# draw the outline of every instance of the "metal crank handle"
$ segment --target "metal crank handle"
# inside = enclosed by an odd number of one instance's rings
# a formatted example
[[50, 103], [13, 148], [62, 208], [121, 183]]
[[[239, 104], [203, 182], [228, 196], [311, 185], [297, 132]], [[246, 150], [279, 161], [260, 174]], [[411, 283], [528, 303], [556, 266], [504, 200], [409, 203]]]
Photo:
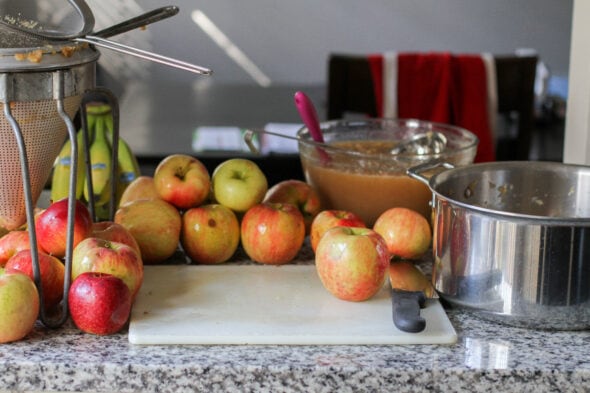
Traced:
[[146, 26], [153, 23], [175, 15], [179, 12], [179, 8], [175, 6], [166, 6], [158, 8], [122, 22], [99, 31], [91, 34], [91, 35], [103, 38], [107, 38], [124, 33], [137, 28]]
[[151, 52], [129, 46], [99, 37], [95, 36], [86, 36], [73, 39], [77, 42], [84, 42], [115, 51], [131, 55], [140, 58], [187, 71], [203, 75], [211, 75], [213, 71], [207, 68], [189, 63]]

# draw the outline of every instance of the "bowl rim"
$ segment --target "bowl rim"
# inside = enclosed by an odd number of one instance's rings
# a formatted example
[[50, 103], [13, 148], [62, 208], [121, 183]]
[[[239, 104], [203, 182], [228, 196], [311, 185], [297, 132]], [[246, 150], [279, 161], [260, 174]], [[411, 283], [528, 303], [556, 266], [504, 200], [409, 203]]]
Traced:
[[418, 128], [422, 127], [426, 130], [452, 130], [459, 133], [461, 137], [467, 137], [467, 145], [449, 150], [445, 149], [441, 153], [424, 155], [411, 153], [387, 154], [369, 154], [337, 147], [327, 143], [322, 143], [312, 140], [308, 127], [304, 125], [297, 131], [296, 135], [299, 143], [306, 145], [320, 147], [325, 150], [332, 151], [338, 154], [346, 154], [355, 157], [369, 159], [386, 159], [391, 160], [391, 158], [416, 159], [423, 159], [427, 157], [430, 159], [437, 159], [460, 153], [477, 147], [479, 143], [479, 138], [472, 132], [463, 127], [438, 122], [428, 121], [412, 118], [369, 118], [365, 119], [337, 119], [320, 122], [320, 129], [323, 131], [335, 128], [340, 125], [353, 125], [389, 123], [399, 126], [409, 126], [412, 128]]

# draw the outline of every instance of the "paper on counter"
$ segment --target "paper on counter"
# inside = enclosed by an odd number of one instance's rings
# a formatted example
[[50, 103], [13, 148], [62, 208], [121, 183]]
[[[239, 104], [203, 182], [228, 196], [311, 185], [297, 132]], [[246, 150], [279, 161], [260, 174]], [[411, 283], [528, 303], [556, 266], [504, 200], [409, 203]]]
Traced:
[[[264, 154], [275, 153], [298, 154], [298, 146], [297, 141], [267, 134], [263, 134], [261, 145], [261, 152]], [[296, 137], [298, 130], [302, 128], [302, 124], [294, 123], [267, 123], [264, 128], [265, 130], [293, 137]]]
[[193, 133], [192, 145], [192, 149], [199, 152], [204, 151], [244, 151], [248, 152], [250, 151], [243, 138], [244, 130], [238, 127], [226, 126], [200, 126], [195, 129]]

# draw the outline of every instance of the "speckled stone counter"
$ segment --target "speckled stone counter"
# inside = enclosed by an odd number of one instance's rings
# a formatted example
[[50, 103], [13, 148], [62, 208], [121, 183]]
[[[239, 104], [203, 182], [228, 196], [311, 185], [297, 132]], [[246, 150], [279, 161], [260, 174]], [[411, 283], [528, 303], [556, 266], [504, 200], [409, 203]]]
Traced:
[[495, 392], [500, 391], [537, 392], [580, 392], [590, 390], [590, 331], [572, 332], [549, 332], [510, 327], [483, 320], [463, 310], [447, 309], [449, 318], [460, 337], [455, 345], [323, 346], [139, 346], [129, 344], [126, 331], [111, 336], [99, 337], [81, 333], [70, 322], [55, 331], [39, 324], [27, 338], [19, 342], [0, 345], [0, 391], [54, 391], [193, 392], [263, 391], [282, 392], [356, 392], [398, 391], [403, 392], [444, 391]]

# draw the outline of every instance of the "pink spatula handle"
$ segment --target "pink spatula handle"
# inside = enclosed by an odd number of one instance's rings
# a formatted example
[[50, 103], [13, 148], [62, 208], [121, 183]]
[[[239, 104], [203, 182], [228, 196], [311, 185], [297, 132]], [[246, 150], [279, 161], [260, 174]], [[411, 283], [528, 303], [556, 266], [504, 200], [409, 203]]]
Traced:
[[320, 129], [317, 113], [313, 104], [309, 98], [302, 91], [297, 91], [295, 94], [295, 103], [297, 107], [299, 113], [305, 125], [309, 130], [313, 140], [320, 143], [324, 143], [323, 135]]

